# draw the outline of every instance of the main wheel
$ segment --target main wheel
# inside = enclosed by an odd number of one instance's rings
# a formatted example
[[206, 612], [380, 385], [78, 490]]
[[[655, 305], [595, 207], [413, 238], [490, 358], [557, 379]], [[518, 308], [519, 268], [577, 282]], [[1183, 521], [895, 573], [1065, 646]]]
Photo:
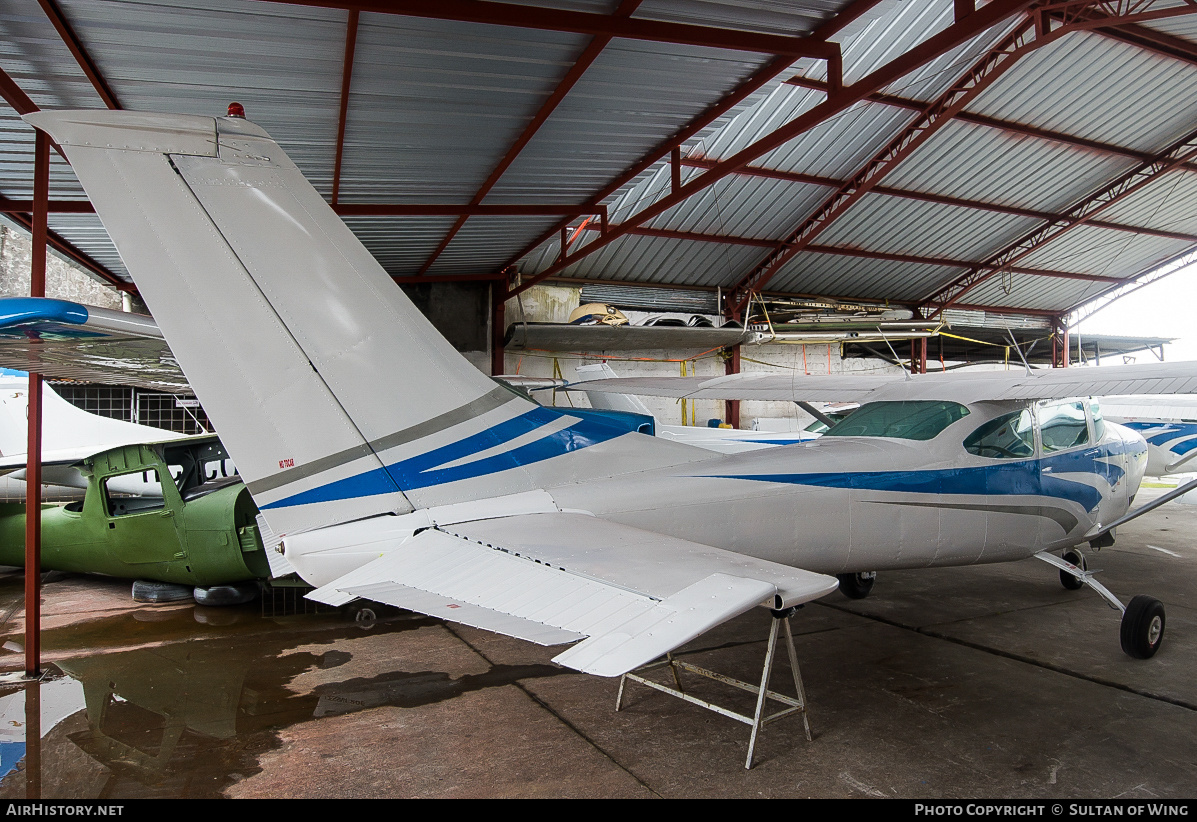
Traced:
[[360, 627], [367, 628], [372, 628], [379, 618], [377, 607], [374, 603], [364, 600], [358, 600], [351, 603], [346, 607], [345, 612], [347, 617]]
[[876, 572], [862, 572], [837, 575], [840, 591], [850, 599], [862, 599], [868, 596], [872, 589], [876, 578]]
[[[1065, 570], [1060, 570], [1059, 574], [1061, 583], [1064, 588], [1071, 590], [1077, 590], [1083, 587], [1083, 581]], [[1062, 555], [1062, 559], [1078, 567], [1083, 571], [1087, 569], [1084, 555], [1079, 551], [1075, 549], [1070, 549]]]
[[1145, 595], [1138, 595], [1131, 600], [1122, 618], [1120, 632], [1121, 648], [1132, 658], [1145, 659], [1152, 657], [1160, 647], [1165, 627], [1165, 612], [1161, 601]]

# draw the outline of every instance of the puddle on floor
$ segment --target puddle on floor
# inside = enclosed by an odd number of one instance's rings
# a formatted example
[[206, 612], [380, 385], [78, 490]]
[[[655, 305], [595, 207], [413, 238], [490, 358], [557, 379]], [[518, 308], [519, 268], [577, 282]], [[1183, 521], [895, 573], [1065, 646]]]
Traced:
[[[250, 605], [237, 609], [141, 608], [46, 631], [42, 649], [56, 650], [44, 681], [0, 690], [0, 797], [11, 799], [217, 798], [234, 782], [259, 772], [259, 757], [280, 746], [278, 730], [293, 724], [384, 706], [407, 708], [445, 701], [467, 692], [564, 673], [553, 665], [495, 666], [480, 674], [453, 676], [443, 671], [389, 672], [372, 677], [351, 676], [332, 682], [328, 673], [305, 694], [288, 687], [303, 673], [317, 669], [332, 671], [351, 661], [355, 637], [376, 639], [436, 627], [437, 621], [404, 613], [365, 625], [348, 622], [340, 615], [312, 615], [265, 619]], [[10, 652], [24, 637], [15, 633], [7, 638]], [[16, 653], [0, 657], [16, 663]]]

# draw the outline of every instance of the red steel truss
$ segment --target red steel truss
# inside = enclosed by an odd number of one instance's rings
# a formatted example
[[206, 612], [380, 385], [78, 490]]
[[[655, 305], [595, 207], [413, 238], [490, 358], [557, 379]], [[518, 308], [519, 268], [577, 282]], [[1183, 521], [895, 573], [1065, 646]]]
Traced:
[[1077, 227], [1090, 223], [1091, 219], [1117, 203], [1155, 181], [1160, 177], [1197, 157], [1197, 130], [1159, 154], [1156, 158], [1137, 167], [1073, 206], [1062, 219], [1048, 222], [986, 260], [984, 269], [977, 267], [933, 293], [922, 304], [929, 317], [936, 317], [946, 308], [955, 304], [967, 293], [981, 283], [1000, 273], [1007, 271], [1020, 261]]

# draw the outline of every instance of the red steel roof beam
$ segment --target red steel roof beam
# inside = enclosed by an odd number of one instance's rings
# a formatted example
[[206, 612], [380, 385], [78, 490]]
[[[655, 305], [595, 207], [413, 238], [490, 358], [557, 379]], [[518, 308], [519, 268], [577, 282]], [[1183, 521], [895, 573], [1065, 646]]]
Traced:
[[605, 217], [605, 206], [541, 204], [490, 204], [468, 205], [440, 204], [402, 204], [340, 203], [331, 207], [339, 216], [487, 216], [566, 216], [572, 218], [579, 216], [596, 216]]
[[351, 9], [348, 13], [343, 61], [342, 80], [340, 92], [339, 107], [331, 198], [331, 204], [336, 205], [339, 200], [340, 185], [346, 124], [359, 18], [359, 12]]
[[[792, 61], [785, 58], [776, 58], [757, 71], [733, 90], [704, 111], [678, 132], [660, 143], [588, 201], [594, 206], [609, 197], [665, 156], [737, 106], [754, 93], [791, 67]], [[855, 0], [852, 5], [814, 30], [810, 36], [813, 40], [825, 40], [833, 36], [878, 4], [882, 0]], [[566, 223], [561, 223], [545, 232], [506, 261], [501, 268], [508, 268], [554, 236]]]
[[[423, 204], [339, 203], [332, 205], [334, 212], [341, 216], [577, 216], [604, 216], [605, 206], [593, 207], [551, 204], [485, 204], [479, 205]], [[50, 213], [70, 214], [95, 213], [94, 206], [87, 200], [51, 200], [48, 204]], [[34, 201], [11, 199], [0, 193], [0, 213], [26, 213], [32, 211]]]
[[[880, 186], [873, 187], [872, 193], [938, 204], [1044, 220], [1064, 219], [1064, 215], [1048, 212], [990, 203], [951, 196]], [[769, 169], [756, 166], [747, 166], [736, 174], [835, 188], [844, 186], [844, 180], [813, 175]], [[1094, 220], [1089, 223], [1093, 227], [1197, 243], [1197, 235], [1120, 223]], [[718, 161], [692, 157], [682, 159], [682, 164], [700, 168], [713, 168]], [[1188, 168], [1193, 164], [1186, 164], [1184, 168]]]
[[[886, 261], [969, 269], [984, 264], [974, 261], [965, 261], [947, 258], [874, 251], [850, 247], [811, 244], [804, 249], [807, 253], [835, 255]], [[629, 230], [631, 235], [698, 242], [772, 248], [777, 244], [774, 240], [640, 227]], [[1037, 276], [1073, 279], [1118, 284], [1126, 282], [1124, 278], [1064, 271], [1031, 268], [1008, 269], [1013, 273]]]
[[[794, 233], [731, 290], [728, 305], [732, 313], [741, 310], [754, 291], [758, 291], [797, 253], [850, 208], [907, 157], [998, 79], [1022, 57], [1074, 31], [1094, 28], [1097, 24], [1086, 16], [1093, 2], [1074, 2], [1053, 5], [1041, 4], [1033, 8], [1028, 18], [954, 84], [951, 89], [927, 107], [924, 112], [801, 225]], [[1151, 10], [1152, 0], [1147, 1], [1102, 20], [1103, 24], [1133, 22], [1197, 12], [1197, 6], [1190, 2], [1185, 6]], [[1046, 15], [1058, 9], [1064, 22], [1053, 25]]]
[[1197, 158], [1197, 130], [1158, 154], [1154, 161], [1138, 166], [1072, 207], [1063, 221], [1049, 222], [989, 258], [985, 270], [976, 268], [939, 289], [921, 302], [930, 311], [929, 317], [934, 317], [959, 301], [962, 296], [997, 273], [1004, 270], [1079, 226], [1091, 223], [1091, 218], [1120, 202], [1184, 163]]
[[122, 106], [117, 97], [82, 44], [76, 33], [66, 20], [61, 11], [53, 0], [38, 0], [40, 6], [75, 59], [78, 65], [106, 106], [112, 110], [120, 110]]
[[0, 67], [0, 96], [15, 110], [17, 114], [22, 115], [38, 111], [39, 109], [12, 78]]
[[1140, 25], [1123, 25], [1110, 27], [1101, 27], [1094, 30], [1100, 35], [1147, 50], [1159, 55], [1179, 60], [1197, 66], [1197, 45], [1186, 39]]
[[[1008, 132], [1056, 142], [1086, 150], [1143, 161], [1151, 158], [1149, 153], [1085, 138], [966, 111], [956, 114], [956, 120]], [[918, 111], [927, 105], [917, 100], [889, 94], [875, 94], [869, 96], [868, 101], [881, 104]], [[800, 87], [826, 92], [829, 85], [822, 81], [796, 76], [784, 82]], [[1192, 165], [1192, 170], [1197, 171], [1197, 165]]]
[[[84, 213], [95, 213], [94, 207], [88, 200], [52, 200], [47, 203], [49, 214]], [[33, 200], [12, 200], [0, 193], [0, 213], [6, 214], [19, 213], [32, 213], [34, 205]]]
[[289, 4], [353, 10], [382, 14], [575, 33], [599, 37], [620, 38], [787, 56], [793, 58], [832, 59], [839, 54], [838, 46], [812, 38], [767, 34], [748, 31], [625, 17], [519, 4], [473, 0], [286, 0]]
[[923, 106], [919, 116], [902, 130], [886, 147], [867, 162], [792, 233], [776, 245], [772, 252], [729, 290], [728, 309], [734, 313], [741, 311], [753, 293], [762, 290], [778, 271], [873, 189], [906, 159], [1016, 63], [1025, 52], [1028, 43], [1036, 42], [1034, 20], [1028, 16], [997, 45], [990, 50], [937, 99]]
[[[608, 36], [597, 36], [590, 42], [549, 96], [476, 193], [470, 205], [479, 205], [567, 95], [610, 42], [612, 38]], [[438, 246], [419, 269], [421, 275], [426, 273], [464, 225], [469, 216], [460, 216]], [[615, 12], [616, 17], [629, 17], [641, 4], [642, 0], [624, 0]]]
[[667, 195], [622, 223], [620, 230], [612, 230], [531, 278], [509, 293], [509, 297], [519, 293], [627, 234], [628, 230], [660, 215], [679, 203], [748, 165], [753, 160], [777, 148], [888, 85], [1013, 15], [1023, 12], [1032, 4], [1026, 0], [993, 0], [962, 21], [954, 23], [850, 86], [845, 86], [840, 94], [834, 94], [777, 130], [755, 142], [673, 193]]

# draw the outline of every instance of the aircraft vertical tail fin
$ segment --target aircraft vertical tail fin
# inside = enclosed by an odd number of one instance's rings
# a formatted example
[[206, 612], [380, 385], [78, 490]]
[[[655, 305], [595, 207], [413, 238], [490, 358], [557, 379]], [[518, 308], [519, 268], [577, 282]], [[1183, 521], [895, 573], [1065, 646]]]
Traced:
[[261, 128], [243, 119], [93, 111], [36, 112], [24, 118], [62, 146], [178, 360], [274, 532], [281, 535], [380, 514], [543, 487], [533, 465], [625, 434], [542, 407], [488, 379], [457, 353], [412, 304], [279, 147]]

